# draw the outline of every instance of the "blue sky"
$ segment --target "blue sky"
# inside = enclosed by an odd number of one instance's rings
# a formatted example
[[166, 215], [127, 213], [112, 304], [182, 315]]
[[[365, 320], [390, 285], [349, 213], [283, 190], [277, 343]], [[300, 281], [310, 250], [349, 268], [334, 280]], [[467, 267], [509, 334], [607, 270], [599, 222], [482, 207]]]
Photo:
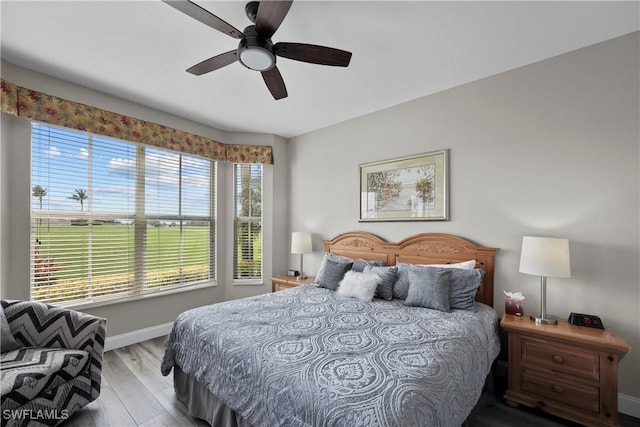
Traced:
[[[42, 209], [80, 213], [81, 207], [80, 202], [70, 198], [77, 189], [84, 189], [89, 195], [89, 199], [84, 201], [84, 212], [133, 214], [135, 210], [136, 144], [46, 125], [32, 124], [32, 187], [39, 185], [47, 190], [42, 202]], [[168, 151], [146, 147], [145, 152], [145, 214], [150, 215], [179, 215], [180, 155]], [[209, 214], [209, 203], [208, 187], [210, 179], [209, 161], [193, 156], [182, 156], [182, 215], [205, 216]], [[32, 196], [32, 210], [40, 209], [40, 200]]]

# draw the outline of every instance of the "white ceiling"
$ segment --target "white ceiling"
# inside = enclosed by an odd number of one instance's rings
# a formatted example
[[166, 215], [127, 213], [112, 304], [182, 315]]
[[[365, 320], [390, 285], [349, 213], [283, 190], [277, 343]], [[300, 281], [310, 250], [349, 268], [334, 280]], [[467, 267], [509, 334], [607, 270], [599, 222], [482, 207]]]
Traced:
[[[352, 51], [353, 55], [349, 68], [320, 66], [279, 58], [277, 65], [287, 85], [289, 97], [275, 102], [258, 72], [247, 70], [239, 62], [200, 77], [186, 73], [185, 69], [207, 58], [237, 48], [237, 41], [189, 17], [160, 1], [1, 1], [1, 55], [9, 62], [227, 131], [271, 133], [289, 138], [339, 122], [625, 34], [639, 29], [639, 2], [547, 1], [543, 2], [371, 1], [296, 1], [272, 40], [318, 44]], [[198, 4], [241, 30], [250, 23], [244, 14], [244, 1], [225, 2], [197, 0]]]

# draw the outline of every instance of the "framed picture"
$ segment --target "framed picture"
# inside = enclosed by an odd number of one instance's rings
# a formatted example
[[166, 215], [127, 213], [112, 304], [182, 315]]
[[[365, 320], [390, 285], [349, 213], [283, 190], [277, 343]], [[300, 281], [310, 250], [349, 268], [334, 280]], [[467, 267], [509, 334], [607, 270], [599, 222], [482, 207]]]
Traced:
[[448, 220], [448, 150], [442, 150], [408, 157], [359, 165], [360, 189], [360, 210], [359, 221], [403, 221]]

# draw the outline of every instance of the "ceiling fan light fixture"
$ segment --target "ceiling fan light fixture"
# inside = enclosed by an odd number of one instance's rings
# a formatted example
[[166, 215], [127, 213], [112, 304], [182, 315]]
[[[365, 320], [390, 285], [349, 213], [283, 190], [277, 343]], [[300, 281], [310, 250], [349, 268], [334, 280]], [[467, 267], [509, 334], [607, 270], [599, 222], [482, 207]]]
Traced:
[[273, 49], [273, 45], [270, 39], [263, 37], [256, 32], [254, 24], [245, 28], [244, 37], [240, 40], [237, 51], [239, 60], [245, 67], [254, 70], [263, 72], [271, 69], [275, 66], [276, 58]]
[[247, 68], [258, 71], [267, 71], [275, 66], [275, 56], [265, 48], [257, 47], [247, 47], [239, 51], [239, 60]]
[[300, 43], [279, 43], [273, 44], [271, 38], [287, 15], [292, 4], [293, 0], [264, 1], [250, 1], [245, 8], [246, 15], [253, 24], [248, 26], [242, 32], [223, 20], [192, 1], [163, 0], [164, 2], [190, 17], [234, 38], [240, 39], [237, 49], [226, 52], [207, 59], [185, 70], [193, 75], [200, 75], [217, 70], [237, 61], [247, 68], [252, 70], [261, 72], [263, 80], [276, 101], [288, 96], [285, 84], [276, 64], [276, 56], [314, 64], [347, 67], [352, 56], [351, 52], [322, 46]]

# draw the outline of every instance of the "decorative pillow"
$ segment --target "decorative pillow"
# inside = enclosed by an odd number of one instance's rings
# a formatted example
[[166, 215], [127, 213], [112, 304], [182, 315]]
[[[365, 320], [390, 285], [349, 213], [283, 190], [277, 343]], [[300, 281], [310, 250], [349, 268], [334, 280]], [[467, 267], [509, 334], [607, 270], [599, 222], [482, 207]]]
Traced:
[[420, 270], [414, 269], [409, 270], [408, 275], [410, 286], [409, 284], [408, 294], [405, 301], [405, 305], [429, 308], [445, 312], [450, 312], [449, 299], [449, 295], [451, 275], [451, 270], [431, 268], [432, 269], [424, 269]]
[[471, 260], [462, 262], [449, 264], [415, 264], [397, 263], [398, 269], [396, 280], [393, 289], [393, 298], [400, 299], [406, 299], [409, 286], [408, 276], [407, 276], [409, 269], [423, 267], [443, 267], [455, 269], [463, 269], [467, 270], [474, 269], [476, 262], [475, 260]]
[[391, 300], [393, 297], [393, 287], [395, 282], [398, 269], [396, 266], [374, 266], [368, 265], [364, 267], [364, 273], [372, 273], [377, 275], [381, 278], [381, 282], [378, 285], [375, 292], [375, 297], [387, 300]]
[[327, 259], [322, 274], [316, 277], [316, 282], [322, 287], [332, 290], [336, 290], [347, 271], [351, 270], [353, 264], [351, 262], [345, 263], [332, 261]]
[[372, 261], [361, 259], [355, 259], [334, 254], [333, 253], [325, 252], [321, 265], [315, 277], [320, 277], [324, 272], [325, 265], [327, 260], [342, 263], [353, 263], [352, 270], [360, 272], [363, 272], [365, 266], [369, 265], [378, 266], [383, 266], [387, 264], [383, 261]]
[[386, 266], [386, 262], [382, 261], [373, 260], [355, 259], [352, 268], [353, 271], [359, 272], [363, 272], [365, 267], [370, 266]]
[[448, 268], [459, 269], [470, 270], [474, 269], [476, 264], [476, 260], [470, 260], [468, 261], [460, 262], [456, 263], [444, 264], [429, 264], [426, 266], [433, 267]]
[[451, 269], [451, 277], [449, 299], [450, 309], [463, 309], [468, 310], [473, 308], [475, 300], [476, 293], [482, 282], [485, 272], [484, 270], [480, 269], [467, 270], [457, 269]]
[[339, 285], [336, 293], [342, 296], [349, 297], [353, 297], [365, 301], [372, 301], [376, 288], [382, 279], [376, 274], [365, 273], [353, 271], [347, 271]]
[[21, 347], [21, 345], [17, 342], [13, 336], [9, 326], [8, 322], [4, 313], [4, 309], [0, 306], [0, 336], [1, 340], [0, 344], [1, 352], [4, 353]]

